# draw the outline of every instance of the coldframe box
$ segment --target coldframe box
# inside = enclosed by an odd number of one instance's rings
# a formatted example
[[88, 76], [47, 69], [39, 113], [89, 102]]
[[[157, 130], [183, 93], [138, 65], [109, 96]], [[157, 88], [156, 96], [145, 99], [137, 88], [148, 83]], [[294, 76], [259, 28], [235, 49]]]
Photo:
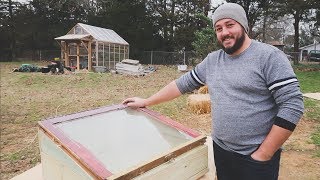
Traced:
[[132, 109], [122, 105], [113, 105], [92, 110], [49, 119], [39, 122], [39, 142], [44, 179], [147, 179], [196, 179], [208, 172], [208, 148], [205, 144], [206, 137], [160, 114], [145, 108]]

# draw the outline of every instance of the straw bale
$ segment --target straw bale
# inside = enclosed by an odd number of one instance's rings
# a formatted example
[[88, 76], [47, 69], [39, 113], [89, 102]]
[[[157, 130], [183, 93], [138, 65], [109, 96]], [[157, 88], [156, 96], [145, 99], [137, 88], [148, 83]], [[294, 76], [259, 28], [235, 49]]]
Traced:
[[198, 93], [201, 94], [208, 94], [208, 86], [203, 86], [199, 88]]
[[202, 114], [209, 113], [211, 112], [211, 108], [210, 95], [208, 94], [191, 94], [193, 95], [189, 95], [187, 99], [187, 105], [189, 109], [193, 112], [197, 114]]

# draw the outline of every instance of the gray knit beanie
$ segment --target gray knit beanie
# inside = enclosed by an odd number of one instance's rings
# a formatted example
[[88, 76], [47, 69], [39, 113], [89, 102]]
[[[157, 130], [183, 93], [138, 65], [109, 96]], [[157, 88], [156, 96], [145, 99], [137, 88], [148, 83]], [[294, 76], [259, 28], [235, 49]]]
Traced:
[[217, 8], [214, 12], [212, 17], [213, 21], [213, 25], [215, 25], [217, 21], [221, 20], [222, 19], [228, 18], [232, 19], [236, 21], [244, 27], [245, 31], [248, 32], [248, 23], [245, 11], [244, 11], [243, 7], [237, 4], [233, 3], [225, 3]]

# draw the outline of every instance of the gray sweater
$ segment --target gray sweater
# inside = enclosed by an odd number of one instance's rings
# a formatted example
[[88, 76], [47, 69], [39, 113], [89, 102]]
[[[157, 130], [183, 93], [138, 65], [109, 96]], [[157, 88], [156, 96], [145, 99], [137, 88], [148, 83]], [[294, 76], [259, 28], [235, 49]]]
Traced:
[[208, 86], [211, 99], [213, 124], [213, 128], [212, 137], [215, 142], [224, 149], [246, 155], [250, 154], [256, 150], [263, 141], [271, 129], [274, 124], [283, 128], [293, 131], [303, 113], [303, 98], [299, 88], [299, 84], [295, 74], [286, 56], [283, 52], [272, 46], [252, 40], [251, 45], [243, 52], [239, 55], [233, 57], [220, 50], [210, 53], [206, 58], [191, 71], [185, 74], [175, 81], [181, 93], [189, 92], [204, 85]]

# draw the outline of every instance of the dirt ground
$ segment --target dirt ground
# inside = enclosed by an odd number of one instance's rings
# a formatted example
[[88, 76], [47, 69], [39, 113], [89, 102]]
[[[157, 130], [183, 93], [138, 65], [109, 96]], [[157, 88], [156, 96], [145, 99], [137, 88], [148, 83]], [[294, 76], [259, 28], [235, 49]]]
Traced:
[[[175, 68], [160, 66], [155, 73], [142, 77], [131, 77], [118, 75], [104, 74], [85, 74], [87, 73], [72, 75], [51, 75], [39, 73], [10, 73], [10, 70], [17, 64], [1, 64], [1, 131], [0, 135], [1, 143], [1, 179], [9, 179], [31, 168], [40, 163], [40, 159], [37, 138], [37, 121], [50, 117], [72, 113], [95, 108], [100, 106], [120, 103], [125, 97], [134, 96], [146, 97], [155, 92], [172, 80], [182, 75]], [[280, 179], [285, 180], [316, 180], [320, 179], [320, 158], [314, 155], [320, 150], [319, 146], [312, 144], [310, 137], [312, 133], [319, 124], [315, 121], [309, 119], [303, 118], [290, 138], [285, 144], [281, 160]], [[188, 95], [168, 103], [150, 108], [170, 117], [175, 120], [206, 135], [210, 135], [211, 129], [211, 118], [209, 114], [197, 115], [190, 112], [186, 106], [186, 99]]]

